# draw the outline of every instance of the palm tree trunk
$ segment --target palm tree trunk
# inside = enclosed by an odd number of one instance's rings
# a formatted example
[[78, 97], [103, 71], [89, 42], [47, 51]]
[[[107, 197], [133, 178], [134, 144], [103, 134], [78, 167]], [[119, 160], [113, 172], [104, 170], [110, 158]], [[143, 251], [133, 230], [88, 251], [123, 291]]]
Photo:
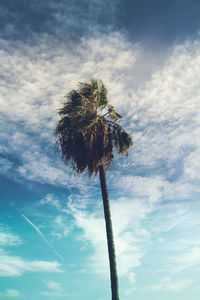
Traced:
[[116, 259], [114, 242], [114, 238], [113, 234], [111, 216], [110, 207], [107, 188], [105, 173], [103, 165], [99, 166], [99, 171], [100, 179], [102, 196], [103, 200], [104, 212], [106, 227], [107, 239], [108, 251], [109, 255], [110, 271], [111, 286], [112, 296], [112, 300], [119, 300], [118, 287], [118, 281], [117, 270]]

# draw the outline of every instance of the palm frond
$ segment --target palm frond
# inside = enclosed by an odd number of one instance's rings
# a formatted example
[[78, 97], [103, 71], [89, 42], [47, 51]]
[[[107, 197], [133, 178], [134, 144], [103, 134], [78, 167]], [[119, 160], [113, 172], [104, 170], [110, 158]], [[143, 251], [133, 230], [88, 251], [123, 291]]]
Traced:
[[[117, 154], [121, 154], [128, 151], [128, 150], [132, 144], [131, 138], [117, 122], [121, 119], [121, 116], [117, 113], [112, 105], [108, 103], [107, 94], [107, 90], [101, 79], [97, 80], [91, 79], [89, 82], [79, 83], [77, 90], [73, 90], [65, 96], [66, 100], [59, 111], [60, 119], [57, 124], [55, 131], [56, 143], [56, 148], [61, 151], [61, 158], [65, 164], [71, 161], [73, 170], [78, 173], [82, 173], [87, 167], [89, 176], [98, 173], [99, 166], [104, 165], [105, 169], [109, 169], [113, 158], [113, 150], [116, 149]], [[101, 112], [106, 110], [107, 112], [103, 115], [98, 111], [99, 107]]]

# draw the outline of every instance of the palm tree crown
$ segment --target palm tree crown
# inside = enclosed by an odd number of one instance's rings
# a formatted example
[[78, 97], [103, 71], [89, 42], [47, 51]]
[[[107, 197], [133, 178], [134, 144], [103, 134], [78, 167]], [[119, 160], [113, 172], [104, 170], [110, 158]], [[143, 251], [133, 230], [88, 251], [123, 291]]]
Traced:
[[59, 112], [61, 118], [58, 122], [55, 130], [56, 142], [56, 147], [61, 150], [61, 156], [64, 163], [71, 161], [74, 171], [81, 174], [86, 168], [90, 177], [93, 174], [97, 174], [101, 165], [105, 167], [106, 171], [109, 168], [113, 158], [113, 150], [115, 149], [118, 154], [126, 153], [132, 144], [131, 138], [117, 122], [122, 118], [115, 110], [113, 106], [108, 103], [107, 94], [107, 90], [102, 80], [96, 80], [92, 79], [88, 82], [80, 83], [77, 90], [73, 90], [65, 96], [66, 100]]

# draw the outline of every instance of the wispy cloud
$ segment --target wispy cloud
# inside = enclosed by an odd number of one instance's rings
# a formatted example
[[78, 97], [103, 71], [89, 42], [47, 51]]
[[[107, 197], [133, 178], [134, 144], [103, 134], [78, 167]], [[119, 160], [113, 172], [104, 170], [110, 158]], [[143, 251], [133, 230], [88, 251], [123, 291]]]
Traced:
[[171, 278], [167, 277], [161, 280], [160, 284], [152, 286], [151, 289], [155, 291], [173, 291], [178, 292], [182, 290], [191, 286], [193, 282], [192, 280], [182, 280], [176, 281], [178, 280], [172, 280]]
[[[111, 202], [113, 219], [113, 224], [116, 246], [116, 250], [118, 265], [119, 275], [128, 276], [131, 281], [133, 281], [134, 277], [133, 269], [141, 264], [141, 259], [145, 253], [144, 248], [144, 244], [148, 241], [149, 237], [148, 231], [140, 227], [140, 217], [144, 215], [145, 208], [137, 201], [129, 201], [126, 199], [120, 199], [112, 203]], [[89, 270], [91, 267], [93, 271], [107, 276], [108, 272], [108, 260], [105, 227], [105, 222], [103, 216], [103, 207], [101, 213], [99, 211], [99, 207], [92, 213], [86, 211], [81, 209], [76, 205], [70, 204], [70, 208], [75, 219], [75, 224], [83, 230], [82, 238], [85, 243], [90, 242], [93, 248], [93, 253], [88, 262]], [[126, 205], [123, 204], [125, 200]]]
[[37, 260], [33, 261], [28, 261], [18, 256], [12, 256], [5, 253], [5, 252], [1, 250], [0, 253], [0, 277], [6, 277], [19, 276], [26, 272], [62, 272], [61, 268], [60, 270], [61, 265], [57, 262], [41, 261]]
[[48, 205], [59, 210], [61, 209], [61, 205], [58, 199], [57, 200], [53, 194], [47, 194], [42, 200], [41, 198], [40, 205]]
[[18, 290], [14, 289], [7, 289], [5, 292], [5, 297], [15, 298], [16, 297], [20, 297], [20, 292]]
[[[176, 178], [184, 175], [184, 162], [189, 158], [189, 154], [195, 150], [195, 157], [198, 159], [199, 140], [198, 138], [199, 132], [199, 103], [198, 99], [199, 91], [198, 73], [200, 68], [199, 55], [200, 57], [200, 44], [198, 36], [197, 39], [188, 41], [175, 47], [163, 68], [155, 73], [150, 81], [140, 88], [133, 96], [136, 101], [127, 101], [125, 105], [129, 106], [129, 116], [133, 122], [129, 123], [133, 130], [133, 140], [135, 147], [130, 156], [135, 166], [139, 165], [151, 168], [162, 168], [162, 164], [165, 169], [165, 174], [170, 178]], [[193, 168], [192, 163], [189, 167]], [[170, 169], [170, 173], [166, 172]]]
[[11, 298], [17, 298], [22, 296], [22, 295], [18, 290], [14, 289], [8, 289], [2, 292], [0, 292], [0, 298], [6, 298], [4, 297], [8, 298], [6, 297]]
[[[9, 253], [8, 255], [7, 251], [3, 250], [5, 248], [5, 249], [9, 246], [17, 246], [22, 244], [22, 242], [21, 238], [17, 235], [10, 232], [9, 232], [8, 228], [5, 228], [5, 226], [0, 226], [0, 245], [3, 249], [0, 249], [0, 277], [20, 276], [21, 275], [25, 272], [62, 272], [61, 268], [60, 270], [61, 265], [57, 262], [42, 261], [40, 260], [28, 261], [19, 256], [14, 256]], [[35, 228], [33, 223], [30, 223], [30, 221], [27, 217], [26, 221], [33, 227], [36, 231], [36, 225]], [[3, 296], [5, 296], [10, 293], [8, 293]], [[37, 230], [38, 234], [40, 233]], [[25, 216], [22, 217], [26, 218]], [[13, 296], [14, 298], [14, 293]]]
[[[199, 252], [198, 231], [199, 223], [198, 202], [192, 203], [179, 200], [179, 202], [170, 201], [162, 202], [151, 202], [147, 196], [136, 196], [133, 194], [132, 198], [124, 197], [111, 199], [111, 207], [117, 257], [119, 276], [127, 276], [131, 284], [135, 283], [137, 271], [141, 270], [142, 262], [146, 261], [145, 265], [146, 272], [150, 272], [153, 263], [155, 271], [159, 273], [166, 272], [169, 274], [174, 274], [174, 272], [179, 272], [199, 264]], [[108, 260], [105, 229], [105, 222], [103, 216], [103, 208], [101, 202], [97, 202], [96, 209], [94, 206], [92, 212], [88, 209], [79, 207], [78, 202], [70, 202], [68, 206], [75, 220], [75, 226], [83, 230], [80, 237], [85, 245], [89, 242], [93, 250], [88, 260], [87, 269], [104, 275], [109, 274], [108, 269]], [[188, 233], [190, 237], [188, 240]]]
[[[11, 171], [13, 167], [13, 164], [9, 159], [5, 158], [1, 158], [0, 156], [0, 162], [1, 174], [9, 176], [10, 175], [10, 171]], [[0, 149], [1, 150], [5, 151], [5, 149]]]
[[[91, 77], [103, 77], [106, 84], [110, 85], [111, 99], [119, 98], [126, 88], [124, 76], [127, 70], [131, 69], [135, 62], [138, 54], [138, 47], [130, 44], [121, 34], [116, 32], [108, 35], [102, 34], [93, 35], [90, 39], [82, 38], [80, 45], [76, 49], [77, 54], [64, 44], [53, 42], [45, 36], [38, 41], [38, 45], [34, 49], [26, 44], [16, 44], [17, 50], [14, 54], [7, 50], [14, 45], [8, 42], [2, 41], [2, 52], [3, 60], [2, 72], [4, 75], [1, 89], [2, 99], [1, 101], [2, 125], [7, 130], [1, 136], [1, 144], [5, 146], [2, 150], [5, 157], [12, 163], [6, 164], [12, 168], [16, 177], [20, 177], [45, 183], [57, 184], [82, 187], [82, 179], [77, 180], [75, 185], [69, 168], [63, 168], [53, 154], [53, 132], [57, 119], [57, 110], [63, 100], [61, 97], [68, 91], [76, 86], [79, 81], [87, 80]], [[15, 113], [11, 112], [12, 107], [15, 108]], [[13, 153], [18, 157], [13, 159]], [[77, 68], [79, 71], [77, 75]]]
[[66, 292], [56, 291], [52, 291], [53, 290], [49, 291], [45, 291], [41, 292], [41, 294], [47, 297], [49, 298], [47, 299], [54, 299], [60, 297], [58, 298], [62, 297], [65, 298], [71, 296], [69, 297], [73, 296], [70, 294], [70, 295]]
[[[142, 60], [141, 46], [129, 42], [125, 36], [117, 32], [106, 35], [96, 32], [92, 37], [82, 38], [78, 46], [72, 49], [55, 38], [51, 40], [47, 35], [40, 35], [34, 46], [16, 42], [2, 42], [2, 65], [3, 83], [1, 89], [2, 99], [0, 103], [2, 118], [2, 125], [6, 130], [0, 134], [2, 157], [2, 172], [7, 175], [19, 179], [64, 186], [68, 188], [77, 187], [82, 191], [86, 190], [86, 205], [78, 201], [79, 206], [72, 209], [62, 207], [59, 201], [50, 196], [42, 200], [40, 204], [52, 206], [60, 213], [67, 209], [74, 218], [76, 226], [82, 229], [82, 239], [92, 245], [93, 251], [88, 263], [90, 268], [104, 274], [108, 266], [104, 222], [103, 216], [98, 211], [100, 201], [91, 186], [96, 188], [97, 180], [88, 180], [86, 176], [74, 178], [69, 167], [63, 167], [53, 152], [53, 132], [57, 119], [57, 110], [63, 101], [62, 96], [80, 81], [87, 80], [91, 77], [101, 77], [108, 87], [110, 100], [124, 117], [123, 124], [133, 137], [133, 146], [129, 153], [128, 160], [116, 158], [112, 171], [107, 173], [110, 190], [117, 255], [120, 275], [125, 275], [134, 282], [135, 268], [140, 266], [148, 250], [147, 242], [154, 239], [161, 249], [169, 246], [164, 235], [181, 228], [186, 220], [193, 233], [195, 228], [187, 216], [188, 207], [173, 206], [168, 215], [162, 202], [167, 201], [177, 202], [189, 199], [199, 194], [199, 170], [200, 160], [199, 101], [200, 45], [199, 37], [174, 46], [169, 54], [169, 58], [162, 67], [157, 66], [157, 71], [146, 84], [138, 83], [138, 90], [134, 84], [137, 59]], [[187, 268], [199, 261], [199, 245], [193, 245], [192, 249], [185, 248], [185, 252], [178, 253], [181, 261], [174, 259], [179, 270], [181, 263]], [[48, 246], [53, 250], [57, 257], [62, 258], [37, 227], [23, 214], [24, 219], [32, 226]], [[97, 208], [92, 211], [86, 207], [90, 198], [98, 199]], [[168, 262], [160, 268], [168, 269], [169, 257], [161, 251], [162, 262]], [[65, 232], [61, 218], [53, 219], [62, 230], [62, 237]], [[174, 246], [177, 239], [173, 235], [172, 240]], [[177, 257], [173, 252], [170, 257]]]
[[9, 231], [4, 228], [1, 228], [1, 225], [0, 228], [0, 246], [17, 246], [21, 244], [22, 244], [22, 240], [21, 239], [18, 235], [8, 232]]
[[[187, 197], [194, 192], [199, 192], [198, 184], [199, 138], [199, 104], [198, 100], [199, 88], [198, 80], [200, 43], [198, 38], [177, 45], [172, 49], [169, 58], [161, 69], [155, 73], [145, 85], [140, 86], [138, 90], [133, 90], [134, 73], [133, 71], [138, 58], [141, 54], [141, 48], [129, 42], [122, 34], [115, 32], [107, 35], [103, 34], [96, 34], [88, 39], [82, 38], [80, 45], [76, 49], [75, 55], [70, 48], [63, 44], [59, 48], [46, 37], [42, 36], [38, 47], [33, 47], [16, 45], [18, 51], [11, 55], [8, 50], [9, 42], [3, 42], [3, 58], [4, 63], [2, 71], [5, 75], [4, 84], [1, 91], [4, 99], [1, 103], [2, 123], [6, 130], [1, 136], [3, 157], [1, 161], [3, 166], [1, 170], [9, 176], [21, 177], [28, 180], [72, 187], [78, 186], [81, 190], [88, 181], [85, 177], [74, 178], [69, 168], [63, 167], [53, 154], [53, 129], [57, 119], [56, 112], [62, 101], [61, 96], [76, 85], [78, 81], [86, 80], [91, 77], [102, 77], [109, 89], [109, 96], [111, 101], [124, 116], [124, 122], [133, 138], [134, 145], [129, 154], [129, 159], [123, 162], [116, 159], [116, 166], [120, 166], [121, 173], [128, 169], [132, 177], [128, 180], [136, 187], [136, 179], [142, 181], [146, 189], [151, 185], [152, 200], [160, 199], [164, 196], [169, 194], [173, 199], [177, 195], [183, 195]], [[14, 153], [17, 157], [17, 167], [16, 161], [10, 153]], [[121, 182], [115, 172], [115, 181]], [[12, 107], [16, 109], [12, 114]], [[79, 69], [78, 76], [75, 70]]]
[[195, 266], [199, 266], [200, 264], [200, 247], [196, 246], [191, 247], [191, 245], [187, 250], [179, 251], [179, 253], [178, 255], [174, 255], [174, 257], [169, 258], [170, 263], [172, 264], [171, 271], [177, 273], [175, 272], [180, 272], [186, 269], [188, 269]]
[[51, 248], [58, 258], [62, 260], [63, 262], [64, 260], [63, 258], [52, 245], [45, 237], [38, 227], [29, 220], [29, 218], [28, 218], [23, 214], [22, 216], [36, 231], [45, 243]]
[[61, 285], [59, 282], [53, 281], [48, 281], [46, 284], [49, 290], [47, 291], [43, 291], [41, 294], [51, 299], [51, 298], [62, 297], [68, 297], [73, 295], [69, 295]]
[[[85, 0], [78, 3], [71, 2], [67, 3], [62, 0], [58, 2], [52, 0], [47, 3], [45, 2], [40, 2], [36, 7], [32, 2], [28, 3], [20, 3], [20, 12], [16, 8], [16, 4], [12, 2], [10, 6], [3, 4], [1, 5], [2, 15], [4, 18], [2, 23], [3, 29], [0, 37], [21, 40], [28, 42], [35, 40], [35, 36], [42, 35], [48, 35], [59, 38], [60, 42], [66, 43], [70, 41], [74, 42], [82, 36], [96, 30], [102, 30], [107, 33], [112, 27], [114, 20], [119, 20], [115, 16], [115, 11], [118, 6], [118, 0], [114, 0], [111, 2], [94, 0], [94, 1]], [[41, 17], [36, 21], [38, 14]]]
[[120, 176], [120, 174], [114, 174], [116, 175], [111, 177], [111, 182], [120, 195], [127, 194], [125, 195], [132, 196], [142, 198], [147, 200], [150, 204], [158, 203], [164, 200], [172, 200], [177, 198], [179, 199], [188, 199], [192, 193], [196, 193], [200, 192], [199, 186], [195, 185], [191, 182], [185, 178], [180, 178], [176, 180], [170, 181], [162, 175], [160, 177], [159, 175], [155, 176], [149, 174], [141, 176], [127, 175]]
[[53, 222], [54, 230], [50, 233], [54, 236], [56, 236], [60, 238], [64, 237], [65, 238], [67, 237], [69, 233], [72, 228], [72, 225], [67, 224], [66, 219], [65, 221], [66, 217], [61, 216], [63, 215], [58, 215], [54, 220]]
[[47, 284], [48, 288], [54, 290], [61, 290], [62, 288], [59, 282], [52, 281], [48, 281]]

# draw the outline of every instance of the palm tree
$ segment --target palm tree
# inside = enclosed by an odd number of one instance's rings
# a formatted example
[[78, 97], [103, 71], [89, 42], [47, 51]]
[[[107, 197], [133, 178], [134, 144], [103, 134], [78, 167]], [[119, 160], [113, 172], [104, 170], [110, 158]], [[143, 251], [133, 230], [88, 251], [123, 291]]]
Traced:
[[118, 289], [118, 282], [114, 241], [110, 209], [105, 173], [110, 167], [113, 157], [113, 149], [119, 154], [127, 152], [132, 143], [131, 138], [118, 123], [121, 118], [112, 105], [108, 103], [107, 94], [107, 90], [101, 80], [97, 80], [91, 79], [89, 82], [79, 83], [77, 90], [73, 90], [65, 96], [67, 100], [59, 111], [60, 119], [57, 124], [55, 131], [56, 141], [56, 149], [61, 151], [61, 159], [66, 164], [71, 161], [73, 169], [76, 173], [81, 173], [88, 169], [88, 176], [99, 173], [104, 210], [107, 238], [108, 252], [109, 256], [112, 300], [119, 300]]

